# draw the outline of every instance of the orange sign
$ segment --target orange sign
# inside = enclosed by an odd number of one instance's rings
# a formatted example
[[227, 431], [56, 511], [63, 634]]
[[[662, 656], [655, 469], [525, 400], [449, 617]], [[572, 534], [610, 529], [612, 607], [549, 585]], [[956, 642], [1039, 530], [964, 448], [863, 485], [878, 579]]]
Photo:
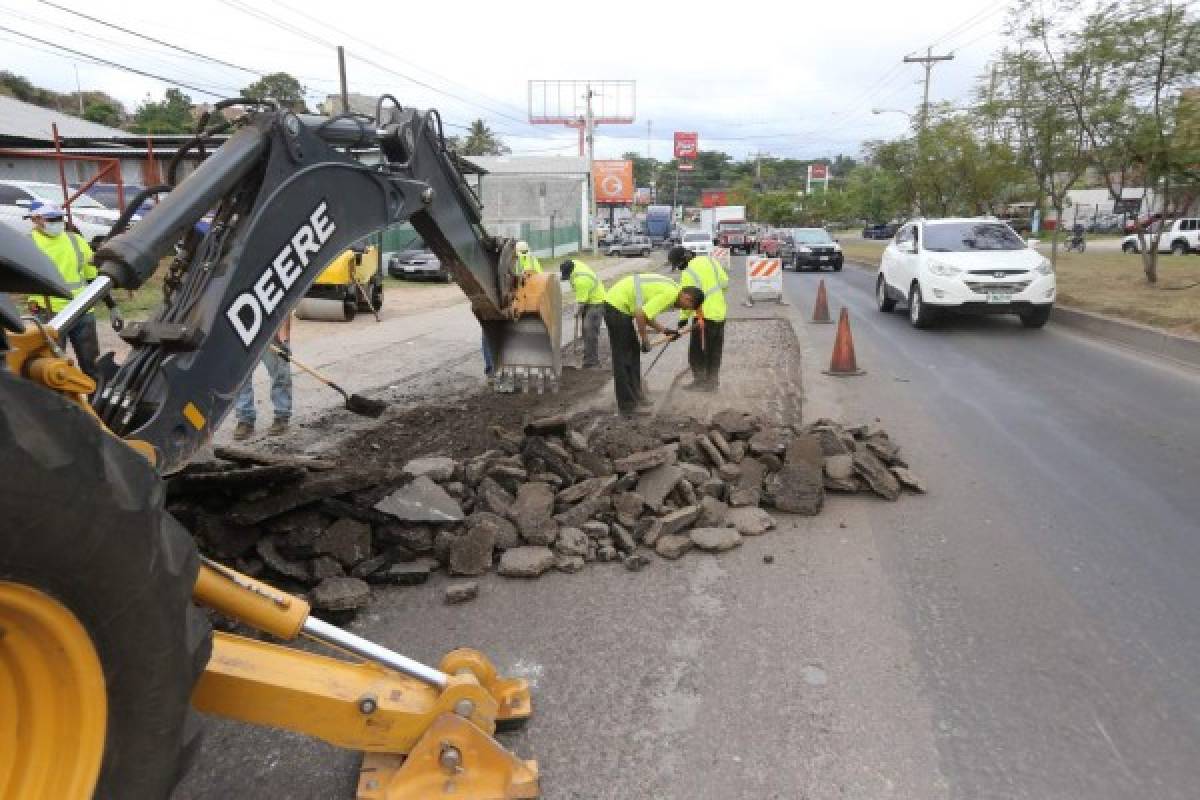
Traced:
[[633, 171], [633, 162], [623, 160], [593, 161], [593, 182], [596, 202], [600, 204], [621, 205], [628, 205], [632, 203], [634, 194]]

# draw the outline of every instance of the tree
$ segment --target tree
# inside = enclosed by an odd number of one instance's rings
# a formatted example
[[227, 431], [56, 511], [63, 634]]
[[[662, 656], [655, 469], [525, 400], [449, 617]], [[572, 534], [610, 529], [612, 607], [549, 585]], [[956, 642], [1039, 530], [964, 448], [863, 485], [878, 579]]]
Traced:
[[85, 107], [83, 118], [96, 123], [113, 127], [117, 127], [123, 122], [123, 115], [119, 107], [107, 102], [90, 102]]
[[510, 154], [511, 150], [488, 126], [483, 119], [477, 119], [471, 122], [465, 139], [459, 152], [465, 156], [493, 156]]
[[147, 97], [138, 108], [128, 129], [136, 133], [186, 133], [192, 131], [193, 123], [191, 109], [192, 105], [190, 97], [177, 88], [166, 89], [162, 102], [156, 102]]
[[262, 100], [273, 100], [279, 103], [282, 107], [297, 113], [307, 113], [305, 98], [305, 87], [293, 76], [285, 72], [277, 72], [266, 75], [242, 89], [241, 96]]
[[849, 215], [865, 220], [869, 223], [887, 222], [900, 214], [905, 209], [905, 200], [901, 192], [898, 176], [874, 164], [864, 164], [855, 167], [849, 173], [846, 180], [846, 191]]
[[[1077, 10], [1077, 3], [1058, 3], [1047, 15], [1042, 8], [1027, 29], [1041, 44], [1050, 74], [1085, 137], [1091, 161], [1095, 164], [1115, 201], [1121, 199], [1130, 181], [1157, 195], [1165, 215], [1182, 213], [1193, 200], [1200, 177], [1200, 153], [1196, 103], [1188, 92], [1200, 70], [1200, 25], [1184, 4], [1161, 0], [1134, 0], [1120, 4], [1105, 4], [1085, 16], [1082, 26], [1066, 26], [1061, 13]], [[1147, 240], [1143, 227], [1137, 228], [1146, 282], [1156, 284], [1159, 229]], [[1086, 74], [1091, 80], [1077, 81], [1077, 76]]]

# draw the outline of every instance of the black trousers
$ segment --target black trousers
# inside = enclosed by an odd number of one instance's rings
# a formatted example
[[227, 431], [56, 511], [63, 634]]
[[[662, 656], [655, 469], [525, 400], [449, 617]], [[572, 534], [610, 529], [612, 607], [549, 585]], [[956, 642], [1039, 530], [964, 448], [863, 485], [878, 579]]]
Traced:
[[618, 410], [622, 415], [634, 412], [642, 394], [641, 381], [641, 347], [636, 331], [633, 317], [606, 303], [604, 307], [604, 320], [608, 332], [613, 370], [615, 391]]
[[725, 321], [716, 322], [705, 319], [704, 327], [703, 346], [699, 328], [693, 328], [690, 333], [688, 362], [693, 374], [693, 380], [698, 384], [709, 385], [715, 388], [719, 385], [719, 375], [722, 359]]

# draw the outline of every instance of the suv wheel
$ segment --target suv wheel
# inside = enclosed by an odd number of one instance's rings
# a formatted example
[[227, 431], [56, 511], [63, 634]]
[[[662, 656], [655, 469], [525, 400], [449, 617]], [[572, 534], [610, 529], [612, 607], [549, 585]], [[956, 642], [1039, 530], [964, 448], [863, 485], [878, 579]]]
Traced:
[[1171, 253], [1174, 255], [1186, 255], [1189, 251], [1189, 247], [1187, 242], [1183, 240], [1178, 240], [1173, 242], [1171, 248]]
[[1138, 248], [1136, 244], [1132, 242], [1127, 242], [1122, 245], [1122, 250], [1126, 253], [1136, 253]]
[[930, 327], [933, 323], [935, 314], [924, 302], [919, 283], [914, 282], [910, 291], [908, 299], [909, 319], [913, 327], [923, 329]]
[[1042, 328], [1048, 321], [1051, 313], [1052, 305], [1045, 305], [1043, 306], [1035, 306], [1032, 310], [1020, 315], [1020, 319], [1024, 327], [1033, 329]]
[[890, 296], [887, 290], [887, 285], [884, 277], [881, 272], [877, 279], [876, 286], [876, 299], [878, 310], [884, 313], [889, 313], [894, 311], [896, 302], [894, 298]]

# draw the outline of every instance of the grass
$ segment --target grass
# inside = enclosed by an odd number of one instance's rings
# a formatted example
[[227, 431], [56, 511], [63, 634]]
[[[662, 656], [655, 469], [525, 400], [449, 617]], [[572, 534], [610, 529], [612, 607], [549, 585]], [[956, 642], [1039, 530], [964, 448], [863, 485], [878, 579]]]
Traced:
[[[1057, 264], [1058, 301], [1064, 305], [1152, 326], [1178, 334], [1200, 336], [1200, 284], [1200, 256], [1159, 255], [1158, 264], [1159, 281], [1156, 286], [1146, 283], [1140, 256], [1118, 252], [1064, 253], [1060, 251]], [[846, 258], [871, 268], [878, 267], [885, 242], [842, 242]]]

